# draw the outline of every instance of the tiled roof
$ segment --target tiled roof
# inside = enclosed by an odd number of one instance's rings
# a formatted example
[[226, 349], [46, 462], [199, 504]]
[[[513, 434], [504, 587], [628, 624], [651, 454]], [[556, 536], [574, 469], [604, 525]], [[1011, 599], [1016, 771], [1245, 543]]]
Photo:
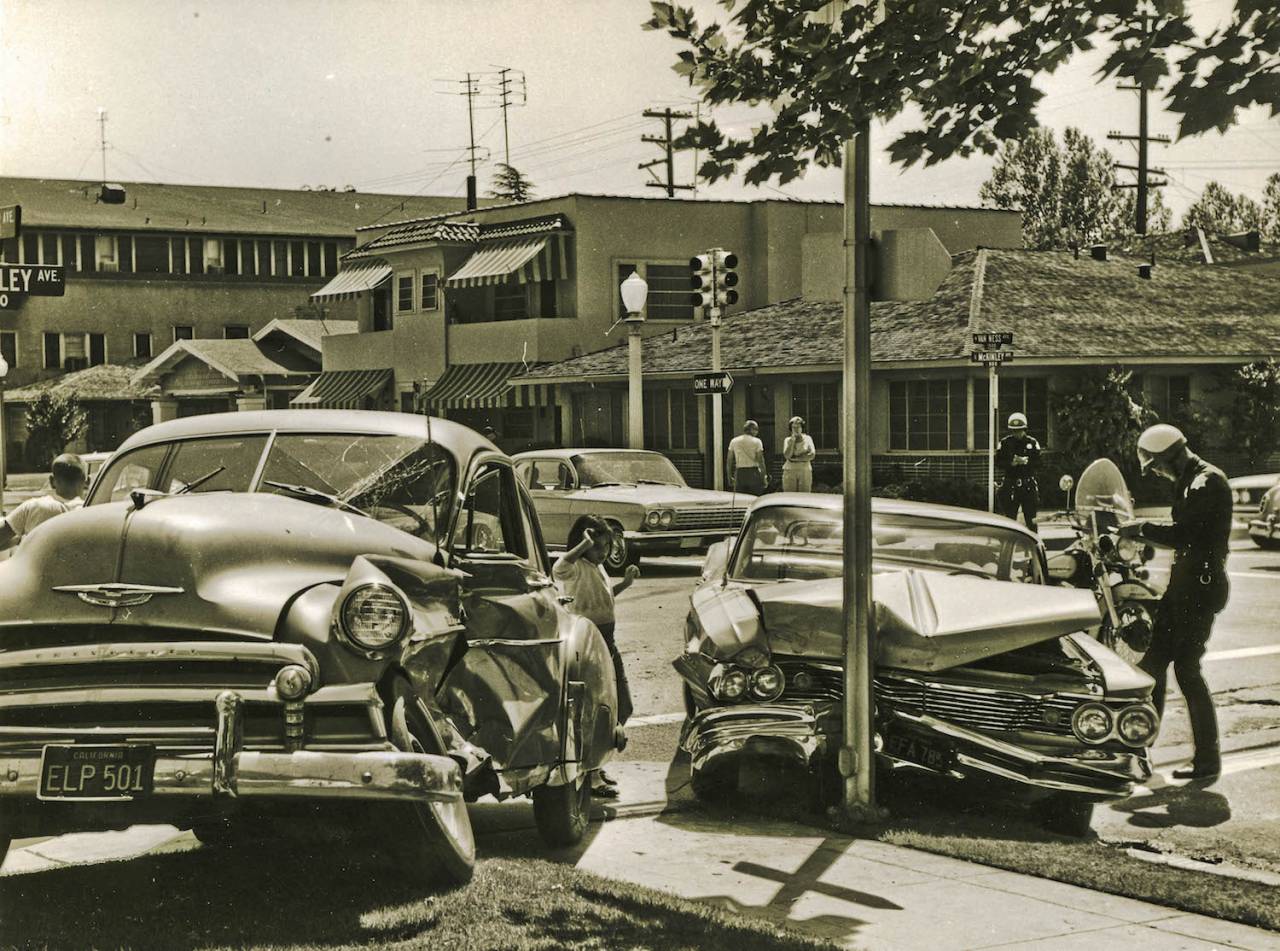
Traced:
[[358, 322], [353, 320], [315, 319], [275, 319], [254, 335], [253, 340], [260, 341], [275, 331], [283, 332], [316, 351], [320, 352], [322, 336], [353, 333], [358, 332]]
[[1280, 244], [1273, 242], [1259, 242], [1258, 251], [1247, 251], [1243, 237], [1193, 229], [1149, 235], [1144, 238], [1133, 237], [1122, 250], [1136, 255], [1148, 257], [1154, 252], [1157, 264], [1170, 260], [1200, 264], [1206, 263], [1205, 244], [1214, 264], [1231, 266], [1280, 258]]
[[28, 402], [44, 391], [66, 396], [73, 396], [82, 401], [107, 400], [146, 400], [156, 391], [152, 386], [135, 384], [132, 379], [139, 367], [111, 364], [102, 364], [4, 392], [4, 402]]
[[114, 206], [97, 201], [99, 183], [86, 181], [0, 177], [0, 205], [21, 204], [25, 228], [54, 227], [196, 232], [351, 237], [357, 227], [375, 224], [392, 212], [420, 217], [461, 211], [466, 206], [463, 198], [362, 193], [142, 183], [124, 183], [126, 203]]
[[[973, 330], [1006, 330], [1015, 333], [1015, 361], [1104, 358], [1121, 362], [1136, 357], [1193, 360], [1206, 357], [1250, 359], [1280, 353], [1280, 278], [1233, 269], [1217, 269], [1173, 262], [1155, 267], [1151, 280], [1138, 279], [1136, 266], [1142, 259], [1114, 256], [1104, 263], [1066, 253], [992, 249], [956, 255], [951, 271], [932, 299], [920, 302], [877, 302], [872, 304], [872, 360], [879, 364], [967, 360]], [[722, 365], [729, 371], [841, 365], [842, 356], [842, 303], [794, 299], [725, 318], [722, 330]], [[702, 321], [644, 340], [643, 362], [645, 373], [696, 372], [710, 367], [710, 327]], [[624, 376], [628, 370], [625, 344], [535, 369], [516, 381]]]
[[288, 376], [311, 376], [316, 370], [301, 370], [274, 360], [257, 341], [250, 339], [226, 339], [198, 338], [177, 341], [134, 374], [133, 380], [139, 384], [155, 382], [188, 357], [194, 357], [230, 379], [236, 379], [242, 376], [283, 375]]
[[344, 259], [357, 260], [391, 247], [427, 242], [445, 242], [468, 243], [534, 235], [568, 229], [568, 221], [564, 215], [555, 214], [507, 222], [484, 224], [475, 221], [441, 217], [399, 225], [347, 254]]

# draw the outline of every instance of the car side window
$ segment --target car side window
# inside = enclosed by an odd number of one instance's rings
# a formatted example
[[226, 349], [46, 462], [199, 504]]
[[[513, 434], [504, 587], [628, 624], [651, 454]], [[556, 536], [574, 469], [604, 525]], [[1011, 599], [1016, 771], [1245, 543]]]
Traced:
[[129, 493], [136, 489], [156, 488], [155, 484], [169, 448], [168, 443], [140, 448], [128, 453], [115, 460], [94, 487], [92, 496], [88, 503], [92, 505], [129, 499]]
[[522, 560], [528, 558], [529, 548], [521, 517], [518, 492], [513, 471], [506, 466], [493, 464], [483, 468], [473, 481], [468, 491], [453, 539], [453, 554], [463, 557], [473, 557], [479, 555], [510, 554]]
[[516, 469], [521, 481], [528, 489], [551, 491], [573, 489], [573, 470], [562, 460], [550, 458], [523, 461]]

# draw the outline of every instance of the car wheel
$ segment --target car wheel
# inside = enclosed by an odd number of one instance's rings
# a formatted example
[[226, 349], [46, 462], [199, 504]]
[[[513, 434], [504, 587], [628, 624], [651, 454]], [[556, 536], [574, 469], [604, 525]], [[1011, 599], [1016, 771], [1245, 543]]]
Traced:
[[216, 818], [198, 821], [194, 823], [191, 830], [199, 842], [204, 846], [217, 849], [226, 849], [234, 847], [238, 842], [244, 841], [243, 836], [239, 835], [234, 825], [227, 819]]
[[1254, 534], [1250, 533], [1250, 537], [1256, 546], [1265, 550], [1273, 550], [1280, 549], [1280, 540]]
[[737, 793], [738, 785], [738, 772], [736, 768], [723, 768], [708, 770], [693, 770], [690, 779], [691, 788], [696, 798], [705, 803], [721, 803]]
[[[444, 879], [453, 884], [464, 884], [472, 878], [475, 860], [475, 841], [465, 803], [460, 799], [455, 802], [429, 802], [408, 804], [389, 809], [396, 820], [388, 826], [388, 832], [406, 870], [423, 879]], [[443, 745], [428, 717], [422, 709], [408, 684], [397, 679], [393, 684], [393, 697], [388, 723], [389, 739], [401, 751], [440, 755], [444, 753]]]
[[1035, 804], [1034, 811], [1038, 824], [1048, 831], [1075, 838], [1083, 838], [1090, 835], [1094, 803], [1076, 796], [1061, 794], [1050, 796]]
[[611, 523], [612, 535], [612, 543], [603, 564], [610, 575], [619, 575], [623, 574], [627, 566], [639, 563], [640, 559], [639, 553], [628, 543], [623, 533], [621, 526]]
[[0, 833], [0, 865], [2, 865], [9, 849], [11, 842], [11, 837]]
[[575, 781], [557, 786], [544, 785], [535, 788], [532, 793], [535, 823], [544, 842], [553, 847], [567, 847], [578, 843], [585, 834], [590, 818], [591, 792], [590, 774], [582, 769]]

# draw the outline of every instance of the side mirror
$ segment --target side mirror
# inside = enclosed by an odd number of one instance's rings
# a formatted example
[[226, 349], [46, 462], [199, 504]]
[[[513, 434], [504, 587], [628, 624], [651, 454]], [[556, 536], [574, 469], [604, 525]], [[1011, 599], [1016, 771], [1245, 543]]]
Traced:
[[1060, 490], [1067, 492], [1071, 491], [1074, 487], [1074, 478], [1068, 474], [1064, 474], [1060, 479], [1058, 485]]
[[732, 547], [732, 539], [726, 539], [715, 543], [710, 546], [705, 557], [700, 578], [702, 583], [717, 582], [724, 579], [727, 569], [727, 565]]

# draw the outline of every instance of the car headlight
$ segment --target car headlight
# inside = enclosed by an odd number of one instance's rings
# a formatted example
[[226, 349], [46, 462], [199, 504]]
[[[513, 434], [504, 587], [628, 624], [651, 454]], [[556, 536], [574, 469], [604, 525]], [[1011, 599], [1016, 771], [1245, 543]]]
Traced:
[[782, 670], [776, 666], [771, 665], [756, 670], [752, 675], [750, 688], [753, 695], [759, 699], [767, 701], [777, 700], [782, 694], [785, 687], [785, 676]]
[[717, 665], [712, 671], [708, 679], [708, 687], [713, 696], [722, 701], [734, 701], [740, 699], [747, 691], [749, 684], [749, 679], [747, 674], [739, 668], [723, 665]]
[[1076, 710], [1072, 718], [1072, 728], [1077, 737], [1086, 743], [1097, 744], [1106, 740], [1112, 732], [1113, 718], [1110, 709], [1099, 703], [1085, 703]]
[[673, 524], [675, 516], [675, 512], [671, 510], [661, 510], [659, 517], [659, 525], [663, 528], [669, 528]]
[[378, 650], [393, 644], [405, 634], [409, 619], [408, 609], [402, 597], [394, 589], [381, 584], [373, 583], [359, 586], [352, 591], [343, 602], [340, 614], [343, 630], [356, 645], [369, 650]]
[[1120, 714], [1117, 720], [1117, 731], [1122, 741], [1131, 746], [1147, 746], [1154, 737], [1158, 729], [1158, 720], [1155, 713], [1151, 708], [1140, 705], [1126, 707]]
[[659, 527], [661, 516], [660, 510], [652, 510], [648, 512], [647, 511], [644, 522], [645, 526], [649, 528], [655, 528]]
[[308, 668], [295, 664], [291, 664], [282, 668], [277, 674], [273, 683], [277, 694], [282, 700], [293, 701], [300, 699], [306, 695], [312, 685], [312, 676]]

